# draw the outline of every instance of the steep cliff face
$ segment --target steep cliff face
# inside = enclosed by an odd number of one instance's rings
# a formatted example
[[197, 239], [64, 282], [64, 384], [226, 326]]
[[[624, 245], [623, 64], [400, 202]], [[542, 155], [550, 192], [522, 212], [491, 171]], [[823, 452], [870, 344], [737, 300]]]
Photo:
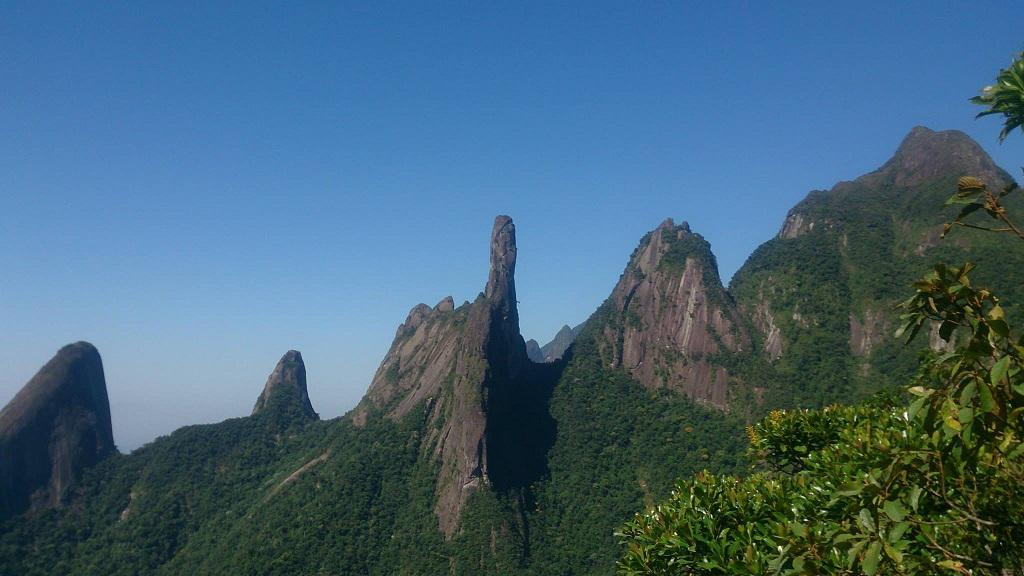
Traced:
[[269, 377], [261, 394], [257, 401], [252, 413], [253, 415], [276, 410], [294, 412], [306, 418], [315, 419], [319, 418], [312, 406], [308, 395], [306, 381], [306, 372], [301, 354], [297, 351], [291, 349], [282, 357]]
[[610, 308], [601, 332], [600, 350], [603, 360], [611, 367], [622, 367], [647, 388], [667, 388], [681, 391], [693, 400], [725, 408], [729, 402], [728, 371], [716, 362], [714, 356], [722, 352], [738, 352], [750, 347], [750, 342], [732, 301], [721, 285], [715, 261], [708, 244], [700, 235], [691, 232], [687, 224], [676, 225], [669, 218], [642, 240], [605, 305]]
[[422, 304], [414, 307], [398, 330], [394, 342], [380, 366], [363, 401], [353, 413], [354, 423], [362, 425], [369, 418], [380, 416], [399, 420], [423, 402], [428, 407], [429, 435], [422, 443], [424, 454], [440, 461], [435, 508], [442, 531], [450, 537], [457, 527], [461, 512], [471, 492], [482, 485], [516, 483], [518, 474], [542, 465], [543, 451], [531, 450], [529, 434], [521, 434], [532, 413], [542, 420], [542, 400], [533, 401], [535, 390], [531, 378], [525, 343], [520, 335], [514, 276], [517, 255], [514, 223], [505, 215], [496, 218], [490, 241], [490, 271], [485, 291], [472, 303], [467, 303], [456, 309], [450, 296], [432, 308]]
[[85, 342], [79, 342], [64, 347], [32, 378], [0, 413], [0, 517], [21, 513], [26, 510], [59, 506], [70, 486], [80, 479], [83, 471], [117, 450], [113, 440], [109, 405], [101, 358], [95, 347]]
[[[991, 273], [1024, 265], [1024, 251], [989, 234], [959, 229], [948, 239], [940, 239], [942, 224], [955, 214], [955, 208], [943, 208], [944, 201], [956, 190], [956, 179], [967, 174], [982, 178], [995, 190], [1011, 182], [1008, 174], [996, 166], [980, 146], [963, 133], [915, 127], [906, 136], [893, 156], [882, 167], [851, 182], [840, 182], [828, 191], [814, 191], [790, 210], [777, 237], [759, 247], [736, 274], [729, 289], [755, 329], [755, 339], [762, 355], [777, 367], [797, 391], [796, 401], [817, 404], [853, 399], [857, 395], [909, 378], [916, 364], [916, 347], [906, 348], [892, 338], [897, 314], [893, 307], [910, 295], [909, 285], [939, 260], [953, 263], [971, 260], [981, 264], [975, 279], [1009, 297], [1020, 289], [1009, 275]], [[1007, 197], [1012, 210], [1021, 210], [1019, 200]], [[777, 398], [778, 403], [790, 404], [795, 397]]]

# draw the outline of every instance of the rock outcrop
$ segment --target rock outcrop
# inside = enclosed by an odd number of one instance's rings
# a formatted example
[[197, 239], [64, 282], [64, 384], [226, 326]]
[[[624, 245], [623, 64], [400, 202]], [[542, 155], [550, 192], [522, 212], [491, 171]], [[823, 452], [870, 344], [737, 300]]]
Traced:
[[526, 428], [548, 425], [529, 418], [544, 420], [543, 392], [532, 383], [525, 342], [520, 334], [514, 277], [517, 254], [514, 223], [508, 216], [496, 217], [490, 243], [490, 271], [485, 291], [472, 303], [455, 308], [450, 296], [432, 308], [422, 303], [413, 308], [397, 331], [395, 340], [380, 366], [363, 401], [351, 415], [357, 426], [374, 417], [401, 419], [418, 407], [426, 407], [429, 433], [422, 443], [424, 455], [440, 460], [435, 509], [441, 530], [449, 537], [455, 533], [465, 501], [474, 489], [487, 484], [508, 485], [526, 481], [522, 474], [543, 465], [544, 449], [530, 443], [536, 435]]
[[80, 479], [84, 471], [116, 451], [113, 438], [109, 403], [101, 358], [95, 347], [85, 342], [78, 342], [61, 348], [0, 412], [0, 517], [61, 505], [72, 485]]
[[314, 420], [319, 418], [317, 413], [313, 409], [307, 392], [306, 373], [304, 363], [300, 352], [291, 349], [282, 357], [269, 377], [262, 392], [257, 401], [251, 415], [273, 411], [292, 411], [303, 416]]
[[685, 222], [678, 226], [668, 219], [641, 241], [605, 306], [600, 347], [603, 360], [611, 367], [621, 366], [647, 388], [667, 388], [680, 391], [696, 401], [724, 408], [728, 405], [728, 374], [725, 368], [713, 362], [713, 356], [721, 352], [737, 352], [749, 348], [750, 341], [731, 298], [721, 285], [715, 260], [708, 244], [700, 235], [693, 233]]
[[550, 342], [541, 347], [541, 351], [545, 362], [552, 362], [562, 358], [562, 357], [573, 343], [586, 323], [581, 323], [575, 327], [571, 327], [564, 325]]
[[545, 361], [545, 357], [541, 347], [537, 341], [532, 339], [526, 341], [526, 349], [528, 358], [535, 363], [542, 363]]
[[894, 155], [878, 170], [860, 177], [856, 182], [869, 186], [882, 186], [887, 185], [897, 188], [910, 188], [936, 179], [957, 178], [968, 175], [981, 178], [990, 185], [999, 186], [1007, 182], [1007, 174], [996, 165], [980, 145], [963, 132], [955, 130], [934, 131], [922, 125], [913, 128], [903, 140]]

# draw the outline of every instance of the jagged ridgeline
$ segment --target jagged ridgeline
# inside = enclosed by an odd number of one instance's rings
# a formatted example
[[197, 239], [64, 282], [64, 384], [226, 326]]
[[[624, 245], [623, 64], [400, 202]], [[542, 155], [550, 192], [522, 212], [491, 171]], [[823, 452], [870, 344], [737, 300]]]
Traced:
[[[758, 358], [737, 364], [746, 379], [763, 388], [766, 403], [777, 406], [818, 406], [838, 401], [849, 402], [888, 385], [906, 383], [915, 371], [920, 349], [940, 346], [936, 325], [931, 334], [922, 333], [914, 345], [907, 347], [893, 337], [898, 314], [894, 307], [911, 295], [910, 284], [940, 262], [956, 265], [971, 259], [979, 265], [974, 282], [989, 287], [1005, 299], [1007, 312], [1019, 322], [1024, 315], [1024, 250], [994, 234], [959, 228], [942, 240], [943, 223], [952, 220], [958, 209], [941, 207], [955, 190], [958, 177], [969, 175], [980, 177], [995, 191], [1012, 181], [971, 138], [959, 131], [937, 132], [918, 126], [907, 135], [894, 156], [879, 169], [850, 182], [841, 182], [828, 191], [813, 191], [789, 213], [777, 237], [760, 246], [735, 275], [730, 286], [761, 352]], [[1023, 211], [1018, 193], [1007, 197], [1007, 207], [1019, 215]]]
[[[561, 361], [530, 362], [519, 328], [514, 276], [517, 255], [514, 224], [508, 217], [498, 217], [491, 238], [490, 272], [485, 291], [457, 309], [450, 297], [433, 307], [418, 304], [401, 326], [362, 403], [346, 417], [319, 422], [307, 395], [303, 358], [290, 350], [273, 370], [251, 416], [217, 424], [185, 427], [128, 455], [112, 453], [98, 464], [78, 467], [82, 479], [53, 506], [7, 520], [0, 531], [0, 572], [22, 574], [419, 574], [612, 573], [618, 552], [612, 533], [617, 525], [648, 503], [666, 496], [675, 478], [705, 468], [736, 471], [740, 424], [712, 405], [726, 392], [711, 392], [718, 376], [697, 354], [711, 345], [706, 320], [724, 313], [698, 311], [708, 300], [726, 296], [717, 279], [706, 243], [670, 222], [646, 237], [614, 294], [635, 293], [628, 303], [614, 295], [590, 321]], [[676, 368], [663, 380], [650, 380], [641, 367], [661, 337], [639, 338], [623, 315], [653, 316], [647, 306], [668, 306], [687, 327], [675, 367], [692, 359], [697, 369]], [[675, 240], [697, 241], [693, 258], [679, 251]], [[656, 291], [682, 281], [682, 288], [661, 296]], [[704, 283], [710, 278], [717, 296], [705, 297]], [[688, 323], [680, 316], [696, 312], [696, 320]]]
[[81, 343], [62, 349], [0, 414], [0, 574], [612, 574], [621, 551], [612, 532], [635, 513], [667, 496], [676, 479], [704, 470], [743, 474], [744, 422], [769, 408], [851, 400], [889, 383], [902, 383], [930, 338], [922, 334], [918, 347], [902, 348], [892, 340], [893, 304], [909, 295], [907, 284], [935, 262], [971, 258], [981, 264], [979, 277], [1019, 304], [1024, 256], [985, 236], [960, 231], [940, 243], [942, 215], [937, 211], [962, 174], [981, 176], [993, 187], [1009, 180], [974, 143], [961, 134], [917, 128], [882, 169], [827, 192], [813, 192], [791, 212], [779, 236], [759, 248], [725, 290], [710, 245], [686, 224], [667, 220], [642, 238], [609, 297], [583, 325], [562, 330], [549, 345], [527, 345], [520, 332], [515, 288], [516, 230], [510, 217], [497, 217], [491, 234], [488, 283], [478, 297], [457, 307], [451, 298], [411, 309], [359, 406], [343, 417], [321, 422], [307, 393], [304, 360], [296, 350], [284, 355], [269, 377], [251, 415], [211, 425], [188, 426], [124, 456], [113, 447], [102, 364], [94, 347]]

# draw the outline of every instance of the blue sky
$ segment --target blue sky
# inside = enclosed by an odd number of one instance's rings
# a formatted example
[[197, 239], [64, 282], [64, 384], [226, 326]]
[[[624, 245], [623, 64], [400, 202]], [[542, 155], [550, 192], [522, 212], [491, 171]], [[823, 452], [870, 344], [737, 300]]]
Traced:
[[487, 280], [487, 238], [494, 215], [506, 212], [516, 220], [519, 240], [518, 289], [524, 335], [545, 342], [565, 323], [580, 323], [607, 296], [640, 237], [666, 217], [687, 221], [711, 242], [727, 280], [753, 249], [776, 233], [788, 209], [811, 191], [880, 167], [914, 125], [967, 131], [1014, 174], [1024, 162], [1024, 134], [997, 145], [998, 120], [973, 120], [976, 109], [967, 101], [1023, 48], [1017, 2], [781, 3], [590, 2], [236, 4], [172, 2], [78, 3], [6, 2], [0, 6], [0, 366], [0, 402], [6, 402], [61, 345], [83, 338], [96, 344], [104, 358], [117, 441], [124, 451], [182, 426], [248, 414], [276, 360], [291, 347], [304, 353], [313, 405], [324, 417], [336, 417], [357, 403], [407, 311], [418, 302], [473, 299]]

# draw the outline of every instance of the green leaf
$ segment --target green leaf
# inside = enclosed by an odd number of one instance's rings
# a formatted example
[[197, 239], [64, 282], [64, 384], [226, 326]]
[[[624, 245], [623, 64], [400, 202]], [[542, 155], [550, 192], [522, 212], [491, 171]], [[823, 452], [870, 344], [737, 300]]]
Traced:
[[848, 551], [847, 556], [847, 563], [848, 567], [852, 567], [860, 552], [864, 547], [868, 540], [860, 540]]
[[873, 518], [870, 511], [865, 508], [860, 510], [858, 517], [859, 521], [865, 532], [872, 533], [875, 531], [875, 526]]
[[890, 531], [888, 537], [889, 543], [895, 543], [899, 541], [907, 530], [909, 529], [911, 525], [910, 522], [904, 522], [900, 522], [894, 525]]
[[1009, 337], [1009, 327], [1006, 321], [1001, 319], [996, 320], [989, 320], [988, 324], [994, 333], [1004, 338]]
[[859, 495], [863, 489], [863, 483], [856, 481], [841, 485], [835, 489], [834, 495], [844, 497]]
[[977, 384], [972, 379], [963, 389], [960, 396], [960, 405], [971, 405], [977, 392]]
[[1009, 366], [1010, 356], [1003, 356], [993, 367], [990, 374], [991, 382], [993, 386], [998, 387], [1006, 376]]
[[925, 405], [928, 400], [928, 397], [921, 397], [912, 402], [908, 409], [908, 418], [911, 420], [915, 419], [918, 414]]
[[984, 412], [991, 413], [996, 413], [996, 403], [989, 385], [983, 381], [979, 381], [978, 385], [981, 407]]
[[902, 522], [907, 515], [907, 511], [901, 502], [893, 500], [885, 502], [883, 509], [887, 516], [895, 522]]
[[886, 553], [892, 560], [898, 564], [902, 564], [903, 556], [902, 558], [902, 553], [887, 542], [883, 542], [884, 549]]
[[938, 566], [954, 570], [958, 572], [962, 572], [963, 565], [961, 562], [954, 560], [944, 560], [937, 563]]
[[945, 425], [956, 432], [960, 432], [962, 429], [960, 422], [951, 414], [949, 414], [943, 419]]
[[877, 571], [881, 557], [882, 541], [873, 541], [867, 551], [862, 562], [862, 569], [867, 576], [873, 576]]
[[920, 496], [923, 494], [923, 489], [919, 486], [914, 486], [910, 492], [910, 503], [913, 510], [917, 513]]

